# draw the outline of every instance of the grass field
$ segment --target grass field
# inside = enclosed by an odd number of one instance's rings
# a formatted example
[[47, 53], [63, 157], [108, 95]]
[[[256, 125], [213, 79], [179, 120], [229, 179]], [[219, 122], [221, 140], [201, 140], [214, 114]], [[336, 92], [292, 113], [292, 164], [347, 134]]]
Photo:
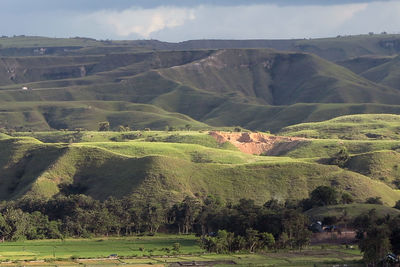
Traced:
[[[191, 235], [187, 236], [167, 235], [158, 235], [151, 237], [146, 236], [140, 237], [80, 239], [23, 241], [0, 244], [0, 260], [2, 264], [11, 266], [30, 265], [37, 266], [98, 265], [117, 266], [115, 265], [135, 266], [143, 264], [156, 265], [166, 265], [176, 262], [219, 262], [218, 266], [226, 266], [222, 263], [232, 261], [241, 266], [255, 265], [260, 266], [328, 266], [325, 264], [342, 263], [355, 263], [361, 259], [361, 253], [357, 250], [349, 250], [339, 246], [321, 246], [310, 247], [301, 252], [295, 251], [284, 251], [259, 254], [207, 254], [198, 246], [197, 238]], [[172, 247], [174, 243], [178, 243], [182, 246], [178, 252], [173, 252]], [[107, 258], [112, 254], [118, 254], [118, 259]]]
[[[172, 250], [172, 245], [179, 242], [181, 246], [180, 253], [184, 254], [201, 253], [204, 251], [197, 245], [197, 239], [193, 236], [186, 236], [158, 235], [160, 236], [148, 237], [110, 238], [85, 239], [48, 240], [9, 242], [0, 244], [0, 259], [4, 261], [5, 259], [14, 260], [26, 260], [56, 258], [68, 259], [75, 258], [103, 258], [107, 257], [111, 254], [117, 254], [122, 257], [139, 257], [157, 255], [157, 256], [168, 255], [173, 255]], [[166, 248], [172, 251], [169, 254], [166, 250]]]

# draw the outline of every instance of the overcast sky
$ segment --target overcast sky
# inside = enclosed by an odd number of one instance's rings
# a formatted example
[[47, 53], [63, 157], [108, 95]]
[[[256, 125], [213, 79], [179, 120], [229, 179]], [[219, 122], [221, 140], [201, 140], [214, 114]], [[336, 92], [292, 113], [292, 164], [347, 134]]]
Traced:
[[0, 35], [35, 35], [53, 37], [73, 37], [77, 36], [101, 39], [155, 39], [174, 42], [195, 39], [273, 39], [330, 37], [338, 35], [363, 34], [370, 32], [377, 32], [400, 33], [400, 1], [334, 0], [191, 0], [0, 0]]

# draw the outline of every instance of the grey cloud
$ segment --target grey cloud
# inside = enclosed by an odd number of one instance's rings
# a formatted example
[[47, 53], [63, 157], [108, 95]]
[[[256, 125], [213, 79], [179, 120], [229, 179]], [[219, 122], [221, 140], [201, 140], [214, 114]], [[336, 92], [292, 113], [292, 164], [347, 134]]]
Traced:
[[[366, 3], [377, 2], [377, 0], [1, 0], [1, 13], [20, 12], [38, 12], [56, 10], [71, 10], [83, 12], [104, 9], [112, 9], [119, 10], [128, 8], [133, 6], [147, 8], [152, 8], [160, 6], [167, 6], [190, 7], [202, 5], [225, 6], [250, 5], [259, 4], [274, 4], [283, 6], [294, 5], [298, 6], [305, 5], [331, 5], [355, 3]], [[380, 0], [384, 2], [389, 0]]]
[[[151, 38], [166, 41], [181, 41], [191, 39], [213, 38], [220, 39], [241, 39], [252, 38], [263, 39], [317, 37], [335, 36], [339, 34], [355, 34], [366, 33], [370, 31], [382, 31], [395, 32], [400, 30], [400, 20], [398, 16], [400, 3], [396, 1], [361, 1], [356, 0], [346, 1], [322, 1], [310, 0], [296, 1], [292, 0], [268, 1], [221, 0], [217, 1], [206, 0], [198, 1], [186, 0], [156, 1], [98, 0], [94, 1], [90, 0], [34, 0], [1, 0], [0, 17], [0, 35], [17, 35], [21, 34], [30, 35], [39, 35], [53, 37], [64, 37], [83, 36], [101, 39], [138, 39]], [[179, 4], [185, 1], [185, 5]]]

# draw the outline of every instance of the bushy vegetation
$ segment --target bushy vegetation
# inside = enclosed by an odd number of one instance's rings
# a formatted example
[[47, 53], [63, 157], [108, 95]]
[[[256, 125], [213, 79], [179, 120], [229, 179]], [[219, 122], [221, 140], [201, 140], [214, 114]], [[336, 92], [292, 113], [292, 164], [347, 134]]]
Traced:
[[365, 263], [374, 265], [381, 264], [386, 260], [386, 255], [391, 252], [396, 254], [400, 254], [400, 216], [394, 217], [389, 216], [383, 217], [378, 217], [374, 209], [355, 218], [354, 223], [353, 223], [358, 232], [357, 236], [359, 240], [359, 244], [360, 248], [363, 253], [363, 258]]
[[158, 203], [149, 203], [133, 197], [127, 197], [119, 200], [111, 198], [101, 202], [83, 195], [74, 195], [67, 197], [56, 197], [46, 201], [26, 198], [16, 202], [9, 202], [1, 204], [0, 235], [6, 241], [12, 241], [24, 239], [46, 239], [73, 237], [83, 237], [112, 235], [117, 236], [127, 236], [144, 233], [154, 234], [160, 231], [174, 233], [196, 233], [202, 236], [202, 245], [207, 251], [222, 253], [239, 250], [247, 250], [252, 252], [277, 246], [281, 247], [300, 248], [308, 244], [310, 235], [307, 229], [308, 225], [308, 219], [293, 207], [277, 206], [271, 206], [271, 201], [263, 206], [256, 205], [252, 200], [241, 200], [237, 205], [223, 205], [215, 198], [209, 197], [200, 203], [196, 198], [186, 197], [183, 201], [172, 206], [168, 206]]

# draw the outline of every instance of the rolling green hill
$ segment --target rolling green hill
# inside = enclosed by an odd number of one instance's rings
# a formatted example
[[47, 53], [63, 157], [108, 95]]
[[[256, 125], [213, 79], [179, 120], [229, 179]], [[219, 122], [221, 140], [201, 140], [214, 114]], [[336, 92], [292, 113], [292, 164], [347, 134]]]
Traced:
[[400, 140], [400, 115], [384, 114], [360, 114], [358, 115], [351, 115], [338, 117], [330, 120], [314, 123], [305, 123], [286, 127], [281, 130], [281, 134], [292, 136], [299, 136], [311, 138], [328, 139], [352, 139], [357, 140], [376, 139], [383, 140], [381, 139]]
[[127, 103], [109, 101], [105, 102], [99, 101], [81, 102], [75, 101], [53, 102], [49, 101], [43, 102], [7, 102], [3, 104], [0, 113], [0, 126], [7, 128], [21, 130], [28, 129], [32, 130], [69, 129], [83, 128], [97, 130], [99, 122], [105, 121], [109, 121], [112, 128], [116, 129], [120, 125], [127, 125], [135, 129], [153, 128], [158, 129], [163, 129], [167, 126], [184, 129], [188, 125], [194, 129], [206, 129], [210, 128], [206, 124], [196, 121], [185, 115], [166, 111], [153, 105]]
[[[387, 114], [382, 115], [370, 114], [364, 114], [362, 115], [343, 116], [331, 120], [315, 123], [306, 123], [287, 127], [282, 130], [281, 134], [292, 136], [300, 136], [319, 139], [312, 139], [301, 143], [297, 146], [286, 149], [279, 149], [279, 145], [275, 148], [276, 154], [273, 149], [268, 155], [280, 156], [287, 156], [295, 158], [320, 158], [328, 159], [334, 157], [341, 149], [345, 148], [350, 154], [349, 160], [345, 163], [344, 167], [349, 170], [365, 175], [373, 179], [381, 181], [394, 188], [400, 188], [400, 174], [398, 169], [400, 144], [399, 140], [400, 116]], [[320, 162], [329, 162], [329, 160], [317, 160]]]
[[381, 182], [356, 173], [344, 170], [334, 166], [330, 166], [282, 157], [265, 157], [248, 155], [219, 148], [213, 148], [196, 145], [165, 143], [158, 143], [139, 141], [117, 143], [113, 142], [96, 142], [72, 144], [47, 144], [29, 137], [0, 140], [1, 151], [0, 164], [2, 171], [0, 175], [2, 182], [0, 189], [0, 199], [15, 199], [25, 195], [33, 197], [49, 197], [56, 194], [84, 193], [103, 200], [109, 196], [121, 197], [130, 194], [138, 194], [145, 198], [162, 199], [169, 201], [177, 201], [186, 195], [203, 196], [210, 194], [219, 196], [226, 201], [236, 201], [242, 198], [251, 198], [262, 203], [273, 197], [279, 199], [301, 199], [307, 197], [309, 192], [319, 185], [332, 185], [341, 190], [349, 191], [356, 199], [361, 201], [368, 197], [379, 196], [390, 206], [400, 198], [400, 193]]
[[400, 171], [399, 166], [400, 154], [395, 151], [378, 151], [376, 152], [372, 152], [360, 154], [352, 156], [350, 160], [346, 163], [346, 167], [350, 170], [366, 175], [374, 179], [382, 181], [394, 188], [400, 189]]

